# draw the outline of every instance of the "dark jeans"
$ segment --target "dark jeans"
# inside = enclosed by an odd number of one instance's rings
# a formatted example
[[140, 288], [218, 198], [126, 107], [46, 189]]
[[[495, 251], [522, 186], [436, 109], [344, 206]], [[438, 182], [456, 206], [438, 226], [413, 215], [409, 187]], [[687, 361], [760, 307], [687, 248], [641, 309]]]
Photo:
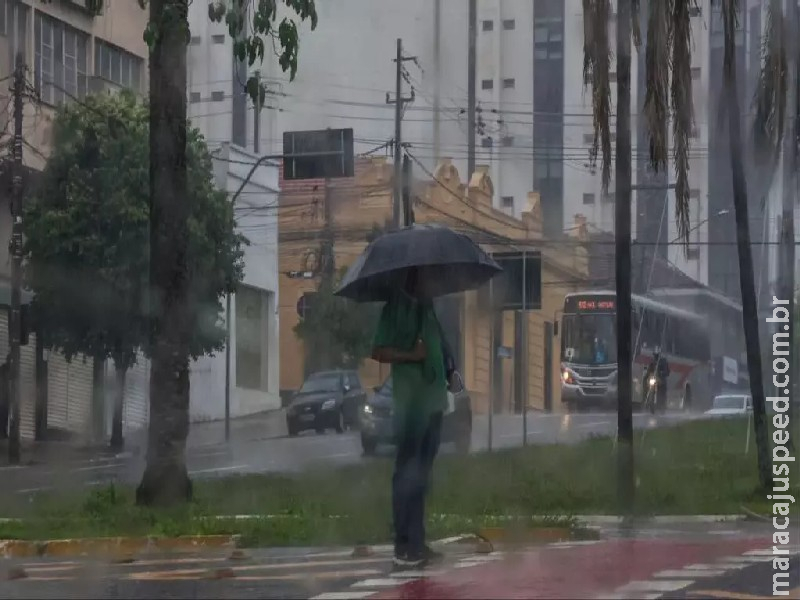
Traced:
[[395, 552], [400, 553], [414, 553], [423, 551], [425, 540], [425, 496], [427, 492], [433, 463], [440, 445], [442, 422], [442, 413], [433, 415], [424, 431], [402, 431], [398, 434], [395, 467], [392, 482], [392, 496], [395, 539]]

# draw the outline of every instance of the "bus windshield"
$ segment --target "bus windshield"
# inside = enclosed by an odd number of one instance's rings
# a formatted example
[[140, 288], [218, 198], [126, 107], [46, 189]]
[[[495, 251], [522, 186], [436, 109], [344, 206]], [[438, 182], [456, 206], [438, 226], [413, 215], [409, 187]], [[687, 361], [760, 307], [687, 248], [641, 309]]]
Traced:
[[616, 328], [615, 315], [607, 313], [603, 314], [564, 314], [563, 319], [562, 352], [562, 360], [574, 363], [588, 365], [600, 365], [616, 363], [617, 359]]

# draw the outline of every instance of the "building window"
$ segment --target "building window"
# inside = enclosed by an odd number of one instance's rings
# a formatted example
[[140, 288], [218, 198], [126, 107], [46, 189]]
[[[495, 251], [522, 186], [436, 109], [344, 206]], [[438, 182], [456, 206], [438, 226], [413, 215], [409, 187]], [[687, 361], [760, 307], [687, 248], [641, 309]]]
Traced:
[[692, 67], [691, 70], [691, 78], [695, 80], [696, 80], [700, 79], [701, 73], [701, 69], [698, 67]]
[[225, 35], [223, 35], [217, 34], [212, 36], [212, 40], [214, 44], [224, 44], [225, 42]]
[[595, 202], [595, 194], [593, 193], [584, 193], [583, 196], [583, 204], [586, 205], [593, 205]]
[[492, 148], [493, 146], [493, 139], [490, 137], [483, 137], [481, 141], [481, 146], [484, 148]]
[[190, 102], [193, 103], [197, 103], [201, 102], [201, 96], [200, 92], [191, 92], [190, 95]]
[[95, 75], [121, 86], [138, 92], [141, 88], [141, 74], [143, 63], [142, 59], [120, 48], [98, 39], [95, 44]]
[[514, 145], [514, 137], [512, 136], [504, 136], [501, 140], [501, 145], [505, 147], [510, 147]]
[[83, 98], [87, 92], [87, 64], [88, 36], [64, 23], [37, 11], [35, 15], [35, 48], [36, 52], [35, 85], [43, 101], [50, 104], [59, 104], [70, 98]]
[[503, 208], [509, 209], [514, 207], [514, 197], [512, 196], [502, 196], [501, 199], [501, 204]]
[[23, 56], [23, 60], [27, 61], [27, 35], [28, 29], [27, 24], [28, 10], [27, 6], [17, 1], [7, 0], [0, 0], [0, 35], [10, 38], [8, 51], [9, 61], [8, 66], [10, 71], [14, 70], [16, 53], [21, 52]]
[[482, 30], [485, 32], [489, 32], [493, 31], [493, 26], [494, 24], [492, 20], [483, 20], [482, 23]]
[[515, 79], [513, 78], [505, 78], [507, 79], [503, 79], [503, 88], [506, 89], [514, 89], [515, 85]]
[[215, 102], [219, 102], [224, 100], [225, 98], [225, 92], [223, 91], [213, 91], [211, 95], [211, 100]]
[[235, 343], [236, 357], [235, 361], [236, 379], [236, 387], [259, 391], [268, 391], [268, 350], [267, 346], [268, 334], [268, 327], [266, 322], [269, 306], [270, 294], [261, 290], [244, 286], [239, 286], [235, 296], [235, 329], [236, 339]]
[[200, 36], [192, 36], [190, 40], [190, 44], [193, 45], [199, 45], [201, 41], [201, 40]]
[[697, 17], [701, 15], [701, 10], [699, 6], [690, 6], [689, 11], [690, 17]]
[[493, 83], [494, 83], [493, 79], [485, 79], [481, 81], [481, 86], [483, 90], [492, 90], [493, 88]]
[[503, 21], [503, 29], [508, 31], [509, 30], [514, 30], [515, 28], [515, 20], [513, 19], [506, 19], [504, 20]]

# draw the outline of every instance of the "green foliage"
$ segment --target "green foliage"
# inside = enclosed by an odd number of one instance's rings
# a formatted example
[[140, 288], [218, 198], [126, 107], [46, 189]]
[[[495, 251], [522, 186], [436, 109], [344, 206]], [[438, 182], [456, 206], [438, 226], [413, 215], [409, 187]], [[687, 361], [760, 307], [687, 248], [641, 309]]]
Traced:
[[[47, 344], [64, 352], [69, 359], [79, 353], [94, 356], [113, 357], [129, 366], [139, 348], [147, 352], [150, 322], [148, 311], [149, 253], [149, 144], [148, 107], [129, 94], [89, 96], [84, 103], [61, 106], [54, 122], [53, 150], [41, 178], [41, 183], [26, 210], [26, 283], [34, 292], [36, 313], [47, 333]], [[243, 277], [242, 244], [247, 241], [235, 232], [233, 210], [224, 193], [214, 188], [211, 158], [198, 130], [190, 128], [187, 134], [187, 163], [191, 211], [189, 227], [191, 338], [191, 355], [195, 357], [222, 349], [226, 335], [219, 318], [224, 294], [232, 290]]]
[[[234, 54], [239, 60], [247, 62], [250, 67], [257, 61], [263, 63], [266, 53], [266, 41], [270, 42], [282, 70], [289, 73], [290, 79], [294, 79], [298, 66], [299, 39], [297, 18], [300, 22], [309, 21], [312, 30], [316, 28], [318, 19], [314, 0], [282, 0], [282, 2], [294, 17], [279, 15], [280, 0], [210, 0], [208, 4], [208, 15], [211, 22], [226, 23], [229, 34], [234, 41]], [[266, 95], [266, 89], [256, 77], [251, 77], [242, 85], [255, 104], [263, 106]], [[157, 42], [159, 27], [170, 24], [164, 16], [160, 16], [161, 23], [149, 23], [145, 30], [143, 38], [150, 48]], [[145, 8], [150, 0], [139, 0], [140, 7]], [[187, 28], [186, 37], [189, 42], [189, 33]]]
[[371, 352], [371, 344], [379, 309], [376, 304], [359, 304], [334, 295], [337, 284], [347, 270], [341, 270], [336, 282], [324, 277], [319, 285], [311, 308], [306, 316], [294, 328], [294, 332], [304, 343], [308, 351], [307, 357], [315, 370], [338, 368], [356, 368]]

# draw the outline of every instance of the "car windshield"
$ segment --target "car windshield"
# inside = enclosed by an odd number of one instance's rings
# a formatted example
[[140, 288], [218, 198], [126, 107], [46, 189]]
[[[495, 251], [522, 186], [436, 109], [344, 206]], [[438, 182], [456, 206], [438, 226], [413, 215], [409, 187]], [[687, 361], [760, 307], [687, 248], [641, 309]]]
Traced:
[[313, 375], [306, 380], [298, 392], [304, 394], [309, 393], [332, 392], [339, 391], [340, 387], [340, 376], [337, 374], [323, 374], [319, 375]]
[[714, 399], [713, 408], [718, 409], [744, 409], [745, 407], [746, 398], [742, 396], [719, 396]]

